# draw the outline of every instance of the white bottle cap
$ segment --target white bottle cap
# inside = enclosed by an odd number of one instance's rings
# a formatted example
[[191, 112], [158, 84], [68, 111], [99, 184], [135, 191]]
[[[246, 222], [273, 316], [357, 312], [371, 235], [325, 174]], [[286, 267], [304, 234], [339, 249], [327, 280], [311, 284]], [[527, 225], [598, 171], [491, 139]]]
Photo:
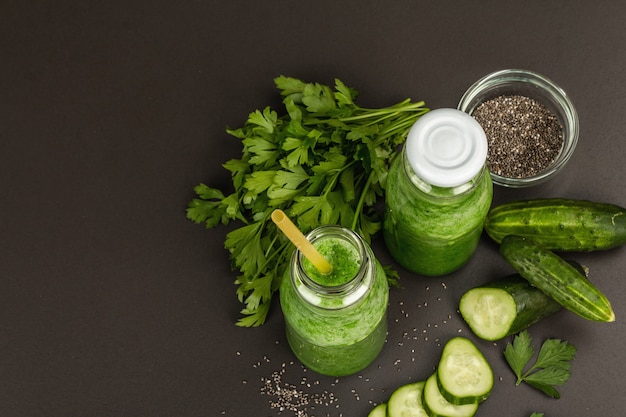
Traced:
[[485, 133], [479, 123], [470, 115], [462, 111], [450, 108], [444, 108], [431, 111], [420, 117], [410, 130], [407, 138], [405, 150], [409, 163], [416, 174], [429, 184], [442, 187], [454, 187], [466, 183], [478, 174], [485, 164], [487, 155], [487, 141]]

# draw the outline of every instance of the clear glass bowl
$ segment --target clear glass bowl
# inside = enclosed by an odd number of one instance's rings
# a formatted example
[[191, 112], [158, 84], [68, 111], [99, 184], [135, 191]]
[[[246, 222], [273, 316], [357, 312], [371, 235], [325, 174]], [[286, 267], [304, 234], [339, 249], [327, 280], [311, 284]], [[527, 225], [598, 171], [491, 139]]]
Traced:
[[544, 182], [560, 171], [568, 161], [576, 148], [579, 132], [579, 122], [577, 113], [570, 99], [560, 87], [544, 76], [527, 70], [517, 69], [507, 69], [492, 73], [475, 82], [463, 95], [458, 105], [458, 109], [471, 115], [476, 108], [483, 102], [500, 96], [521, 95], [534, 99], [545, 106], [557, 116], [563, 128], [563, 145], [558, 155], [550, 165], [543, 171], [533, 176], [521, 178], [510, 178], [491, 173], [492, 181], [501, 186], [517, 188], [531, 186]]

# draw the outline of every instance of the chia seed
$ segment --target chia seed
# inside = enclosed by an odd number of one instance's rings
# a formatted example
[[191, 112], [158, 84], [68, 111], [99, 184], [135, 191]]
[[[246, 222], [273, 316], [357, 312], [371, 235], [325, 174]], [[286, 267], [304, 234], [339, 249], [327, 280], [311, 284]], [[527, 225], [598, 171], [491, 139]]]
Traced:
[[559, 154], [563, 145], [563, 127], [554, 113], [542, 104], [531, 98], [519, 94], [509, 96], [501, 96], [485, 101], [476, 108], [472, 115], [478, 122], [486, 133], [488, 144], [487, 166], [491, 173], [510, 178], [527, 178], [538, 174], [547, 169]]

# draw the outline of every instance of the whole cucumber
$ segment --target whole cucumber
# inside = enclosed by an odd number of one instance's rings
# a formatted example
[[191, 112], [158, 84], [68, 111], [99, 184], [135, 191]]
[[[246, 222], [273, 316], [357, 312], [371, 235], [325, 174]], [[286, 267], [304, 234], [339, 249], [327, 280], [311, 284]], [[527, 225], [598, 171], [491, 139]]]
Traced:
[[579, 200], [552, 198], [525, 200], [506, 203], [492, 208], [488, 214], [484, 226], [486, 232], [495, 242], [500, 243], [505, 236], [513, 234], [532, 238], [547, 249], [559, 251], [578, 251], [585, 252], [610, 249], [626, 243], [626, 209], [613, 204], [600, 203], [584, 200]]
[[609, 301], [604, 294], [573, 266], [551, 251], [529, 238], [513, 235], [508, 235], [501, 241], [500, 252], [503, 256], [528, 282], [542, 291], [567, 309], [588, 320], [603, 322], [610, 322], [615, 321], [615, 315]]

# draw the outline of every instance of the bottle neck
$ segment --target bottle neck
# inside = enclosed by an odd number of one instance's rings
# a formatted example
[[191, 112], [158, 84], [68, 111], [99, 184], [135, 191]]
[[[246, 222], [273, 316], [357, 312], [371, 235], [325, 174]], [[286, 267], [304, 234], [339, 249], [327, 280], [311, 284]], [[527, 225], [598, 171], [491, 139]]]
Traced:
[[401, 164], [406, 177], [418, 190], [430, 196], [437, 198], [455, 198], [466, 195], [474, 190], [481, 181], [484, 175], [486, 170], [484, 166], [474, 177], [467, 182], [453, 187], [441, 187], [430, 184], [416, 174], [412, 168], [407, 156], [406, 150], [404, 148], [399, 156], [402, 159]]
[[373, 255], [360, 236], [348, 229], [338, 226], [321, 226], [308, 233], [307, 238], [333, 266], [333, 271], [328, 275], [321, 275], [298, 249], [292, 256], [291, 275], [292, 284], [301, 298], [310, 305], [323, 309], [334, 310], [348, 307], [356, 303], [364, 297], [371, 287], [375, 272]]

